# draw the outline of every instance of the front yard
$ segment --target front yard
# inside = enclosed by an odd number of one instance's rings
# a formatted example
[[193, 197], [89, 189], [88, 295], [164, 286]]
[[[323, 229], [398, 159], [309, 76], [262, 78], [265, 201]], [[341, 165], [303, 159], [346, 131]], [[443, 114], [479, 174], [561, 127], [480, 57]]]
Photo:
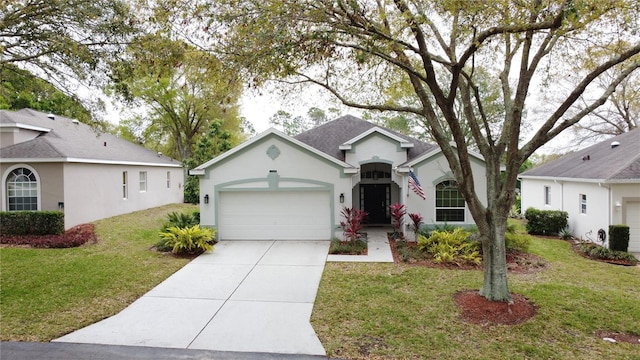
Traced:
[[[640, 334], [640, 267], [625, 267], [593, 261], [576, 255], [566, 241], [535, 238], [529, 250], [549, 263], [544, 269], [531, 273], [509, 275], [511, 290], [526, 297], [537, 306], [537, 316], [519, 325], [475, 325], [464, 322], [452, 298], [457, 292], [481, 288], [482, 272], [477, 270], [456, 270], [392, 264], [327, 263], [314, 308], [312, 323], [330, 357], [349, 359], [410, 359], [439, 358], [473, 359], [484, 358], [514, 359], [518, 358], [549, 359], [640, 359], [640, 344], [609, 343], [597, 336], [599, 331]], [[116, 313], [181, 267], [190, 260], [150, 250], [158, 239], [157, 234], [167, 214], [175, 210], [189, 212], [196, 208], [186, 205], [174, 205], [103, 220], [95, 223], [100, 242], [70, 249], [0, 248], [0, 332], [2, 340], [48, 341]]]

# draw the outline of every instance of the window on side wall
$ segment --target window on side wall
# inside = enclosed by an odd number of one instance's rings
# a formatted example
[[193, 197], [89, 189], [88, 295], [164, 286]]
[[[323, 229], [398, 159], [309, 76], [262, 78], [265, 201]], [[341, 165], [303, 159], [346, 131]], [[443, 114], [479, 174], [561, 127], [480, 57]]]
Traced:
[[166, 186], [168, 190], [170, 187], [171, 177], [171, 173], [172, 172], [168, 171], [166, 173]]
[[587, 195], [585, 194], [580, 194], [580, 213], [582, 214], [586, 214], [587, 212]]
[[550, 191], [550, 187], [548, 186], [544, 186], [544, 204], [546, 205], [550, 205], [551, 199]]
[[38, 182], [35, 173], [28, 169], [23, 167], [12, 170], [6, 180], [7, 202], [7, 207], [8, 211], [38, 211]]
[[122, 176], [122, 188], [123, 194], [122, 192], [123, 199], [127, 199], [128, 197], [128, 173], [127, 171], [123, 171]]
[[147, 190], [147, 173], [146, 171], [143, 171], [139, 172], [139, 186], [140, 192], [146, 192]]
[[441, 222], [465, 222], [465, 202], [461, 192], [458, 189], [457, 183], [452, 180], [446, 180], [436, 185], [436, 221]]

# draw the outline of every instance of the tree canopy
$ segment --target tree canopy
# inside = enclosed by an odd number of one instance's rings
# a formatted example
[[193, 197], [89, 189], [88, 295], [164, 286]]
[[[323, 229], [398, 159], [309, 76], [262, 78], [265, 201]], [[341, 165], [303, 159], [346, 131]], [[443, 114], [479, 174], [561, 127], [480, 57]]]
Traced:
[[[331, 93], [346, 105], [365, 110], [392, 111], [417, 116], [447, 158], [454, 177], [480, 232], [485, 273], [481, 294], [492, 300], [510, 300], [506, 271], [504, 237], [507, 216], [515, 198], [514, 192], [519, 168], [535, 151], [600, 107], [640, 65], [640, 40], [636, 31], [640, 26], [637, 0], [598, 1], [594, 0], [537, 1], [517, 2], [509, 0], [482, 1], [340, 0], [222, 0], [194, 7], [184, 18], [203, 19], [207, 25], [202, 29], [211, 41], [211, 49], [238, 65], [238, 71], [256, 84], [273, 79], [295, 84], [314, 84]], [[470, 146], [465, 128], [470, 130], [473, 145], [484, 158], [486, 166], [487, 202], [483, 203], [477, 193], [469, 154]], [[499, 84], [499, 93], [494, 96], [480, 85], [488, 77]], [[490, 107], [499, 105], [500, 122], [492, 126]], [[553, 101], [535, 102], [550, 88], [555, 92]], [[604, 87], [594, 86], [611, 69], [615, 75], [606, 80]], [[390, 96], [388, 89], [401, 89], [404, 96]], [[503, 158], [507, 166], [503, 184], [500, 180]]]

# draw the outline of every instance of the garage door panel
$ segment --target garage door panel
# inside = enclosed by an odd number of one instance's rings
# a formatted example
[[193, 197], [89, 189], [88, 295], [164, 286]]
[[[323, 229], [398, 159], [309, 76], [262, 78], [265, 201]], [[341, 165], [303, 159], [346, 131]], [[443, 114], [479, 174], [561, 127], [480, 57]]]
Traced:
[[227, 240], [326, 240], [330, 238], [330, 199], [328, 191], [282, 192], [252, 192], [224, 192], [220, 194], [219, 211], [218, 219], [219, 223], [218, 228], [220, 239]]
[[634, 202], [628, 202], [626, 205], [626, 223], [629, 227], [630, 233], [629, 246], [628, 250], [631, 252], [640, 252], [640, 202]]

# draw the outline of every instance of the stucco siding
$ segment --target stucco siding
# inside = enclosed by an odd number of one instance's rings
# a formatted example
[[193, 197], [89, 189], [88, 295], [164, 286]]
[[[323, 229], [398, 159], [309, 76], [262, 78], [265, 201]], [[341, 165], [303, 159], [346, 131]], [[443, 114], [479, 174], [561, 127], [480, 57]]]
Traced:
[[8, 164], [4, 163], [0, 165], [0, 176], [2, 176], [2, 210], [7, 211], [6, 179], [10, 171], [17, 167], [26, 167], [34, 170], [40, 182], [39, 185], [39, 210], [58, 210], [58, 203], [64, 202], [64, 186], [63, 167], [62, 163], [14, 163]]
[[[416, 174], [426, 196], [426, 200], [424, 200], [406, 186], [406, 205], [408, 213], [419, 213], [423, 216], [425, 224], [436, 224], [436, 210], [435, 193], [436, 185], [445, 180], [453, 180], [454, 178], [446, 159], [442, 154], [438, 154], [414, 166], [414, 173]], [[484, 166], [479, 162], [473, 161], [472, 167], [477, 195], [482, 203], [487, 204], [486, 189], [486, 179]], [[465, 205], [465, 222], [456, 224], [473, 224], [475, 223], [467, 207]]]
[[[66, 163], [64, 167], [65, 215], [65, 227], [70, 227], [104, 218], [163, 205], [173, 203], [180, 203], [183, 199], [183, 173], [181, 168], [174, 168], [115, 165], [85, 164], [81, 163]], [[147, 171], [147, 191], [140, 191], [140, 171]], [[127, 171], [128, 181], [128, 190], [127, 199], [123, 197], [123, 171]], [[171, 172], [170, 187], [167, 188], [167, 171]]]
[[[555, 182], [551, 180], [545, 180], [523, 179], [521, 183], [521, 210], [523, 214], [530, 207], [542, 210], [563, 210], [563, 199], [562, 195], [563, 189], [563, 184], [559, 182]], [[549, 203], [545, 205], [545, 186], [549, 188]]]
[[[627, 219], [626, 212], [626, 203], [640, 201], [640, 183], [636, 184], [610, 184], [611, 192], [612, 216], [611, 218], [612, 224], [625, 224]], [[621, 206], [617, 206], [618, 203]]]
[[[351, 184], [351, 176], [345, 176], [341, 167], [302, 148], [275, 136], [271, 136], [263, 140], [223, 161], [214, 164], [205, 170], [205, 175], [200, 177], [201, 215], [201, 224], [207, 226], [216, 226], [216, 209], [219, 204], [218, 194], [225, 191], [253, 191], [257, 190], [282, 191], [299, 191], [302, 195], [305, 189], [322, 189], [329, 192], [331, 197], [333, 226], [339, 217], [342, 205], [350, 206], [352, 197]], [[343, 205], [339, 202], [339, 195], [344, 193], [345, 201]], [[205, 205], [204, 196], [209, 195], [209, 203]]]
[[406, 149], [401, 148], [398, 142], [383, 135], [375, 133], [359, 141], [352, 145], [352, 149], [346, 152], [345, 157], [346, 162], [355, 166], [362, 163], [373, 162], [391, 162], [394, 166], [403, 163], [407, 160], [407, 153]]

